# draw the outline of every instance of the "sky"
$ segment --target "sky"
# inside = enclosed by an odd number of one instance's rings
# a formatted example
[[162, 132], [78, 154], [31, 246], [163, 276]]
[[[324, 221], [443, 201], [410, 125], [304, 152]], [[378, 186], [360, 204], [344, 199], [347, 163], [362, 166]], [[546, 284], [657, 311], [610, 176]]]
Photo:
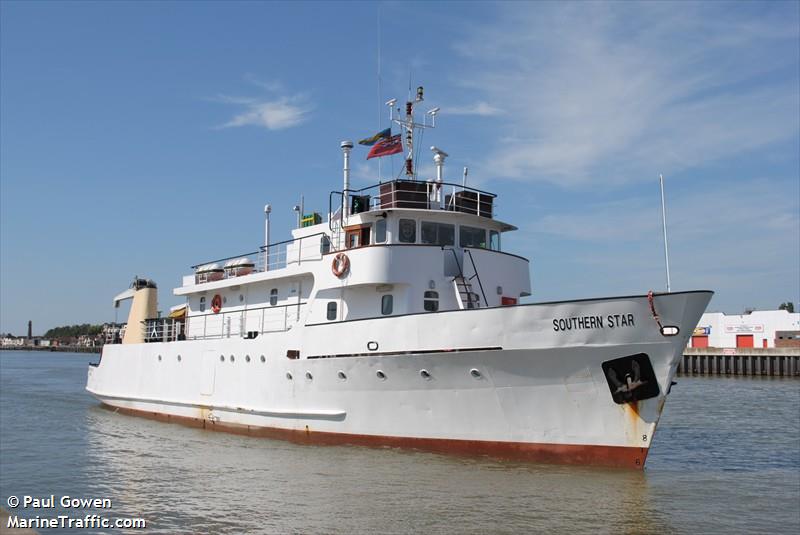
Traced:
[[[292, 208], [304, 194], [307, 211], [327, 212], [329, 191], [341, 189], [341, 139], [362, 139], [389, 125], [383, 101], [406, 98], [409, 84], [425, 86], [425, 109], [441, 106], [436, 126], [422, 141], [448, 151], [444, 180], [460, 182], [463, 167], [469, 166], [469, 184], [498, 193], [497, 218], [520, 227], [504, 236], [503, 249], [530, 258], [534, 302], [644, 293], [666, 288], [658, 174], [664, 174], [672, 290], [714, 289], [709, 310], [740, 314], [745, 308], [773, 309], [785, 301], [800, 302], [800, 2], [512, 2], [508, 3], [304, 2], [2, 2], [0, 6], [0, 332], [23, 334], [30, 319], [37, 335], [56, 325], [113, 321], [112, 297], [128, 287], [135, 274], [158, 282], [161, 310], [181, 301], [170, 293], [193, 264], [255, 250], [263, 241], [263, 205], [272, 204], [272, 240], [287, 239], [295, 217]], [[354, 151], [354, 185], [377, 183], [379, 166], [358, 146]], [[432, 155], [425, 150], [418, 165], [423, 179], [433, 174]], [[382, 159], [384, 177], [401, 165], [400, 155]]]

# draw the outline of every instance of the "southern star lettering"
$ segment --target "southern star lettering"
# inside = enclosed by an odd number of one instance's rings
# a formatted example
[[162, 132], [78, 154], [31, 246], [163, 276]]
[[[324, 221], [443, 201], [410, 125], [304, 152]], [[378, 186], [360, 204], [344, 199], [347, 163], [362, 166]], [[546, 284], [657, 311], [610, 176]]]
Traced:
[[589, 316], [582, 316], [566, 318], [559, 318], [553, 319], [553, 328], [556, 332], [561, 331], [587, 329], [630, 327], [635, 327], [634, 314], [628, 314], [610, 314], [604, 317], [599, 315]]

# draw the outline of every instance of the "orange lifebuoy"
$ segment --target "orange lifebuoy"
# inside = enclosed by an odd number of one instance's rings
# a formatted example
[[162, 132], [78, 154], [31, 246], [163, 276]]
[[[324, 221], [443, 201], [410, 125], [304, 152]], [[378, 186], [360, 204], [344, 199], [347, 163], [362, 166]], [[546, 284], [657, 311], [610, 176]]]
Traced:
[[216, 293], [212, 299], [211, 303], [211, 307], [212, 311], [216, 314], [220, 312], [222, 307], [222, 299], [220, 295]]
[[335, 276], [340, 278], [344, 276], [349, 270], [350, 262], [348, 257], [345, 253], [339, 252], [341, 253], [336, 254], [333, 260], [332, 265], [332, 271]]

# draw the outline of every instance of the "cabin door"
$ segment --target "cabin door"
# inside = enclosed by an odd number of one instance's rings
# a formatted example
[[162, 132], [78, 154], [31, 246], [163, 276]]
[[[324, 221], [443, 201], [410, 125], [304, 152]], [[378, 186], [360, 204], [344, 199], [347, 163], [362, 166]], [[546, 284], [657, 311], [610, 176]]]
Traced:
[[215, 371], [217, 359], [217, 352], [212, 350], [204, 350], [202, 356], [200, 380], [201, 381], [200, 390], [201, 395], [210, 396], [214, 394], [215, 378]]

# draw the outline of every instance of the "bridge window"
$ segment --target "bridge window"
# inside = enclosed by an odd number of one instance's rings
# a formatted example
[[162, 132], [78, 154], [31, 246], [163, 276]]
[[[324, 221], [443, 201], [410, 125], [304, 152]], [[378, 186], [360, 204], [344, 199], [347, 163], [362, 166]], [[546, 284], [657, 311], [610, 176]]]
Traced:
[[454, 225], [432, 222], [423, 221], [421, 224], [421, 243], [441, 245], [455, 245], [455, 229]]
[[278, 299], [278, 289], [274, 288], [270, 290], [270, 295], [269, 302], [271, 306], [273, 306], [277, 305]]
[[368, 226], [363, 226], [346, 229], [346, 245], [348, 249], [369, 245], [370, 243], [370, 227]]
[[416, 221], [412, 219], [399, 219], [399, 241], [403, 243], [416, 243]]
[[500, 233], [494, 230], [490, 230], [489, 248], [494, 251], [501, 251], [500, 242]]
[[386, 218], [380, 218], [375, 222], [374, 231], [374, 238], [375, 243], [385, 243], [387, 235], [386, 232]]
[[199, 306], [200, 312], [204, 312], [206, 309], [206, 299], [203, 295], [203, 297], [200, 297]]
[[330, 321], [335, 320], [337, 316], [337, 302], [335, 301], [330, 301], [327, 305], [327, 319]]
[[425, 291], [424, 296], [424, 311], [435, 312], [439, 310], [439, 299], [438, 292], [434, 291]]
[[460, 247], [486, 248], [486, 230], [479, 228], [461, 225], [460, 228], [459, 235]]
[[390, 293], [382, 296], [381, 301], [381, 315], [391, 315], [393, 311], [393, 297]]

